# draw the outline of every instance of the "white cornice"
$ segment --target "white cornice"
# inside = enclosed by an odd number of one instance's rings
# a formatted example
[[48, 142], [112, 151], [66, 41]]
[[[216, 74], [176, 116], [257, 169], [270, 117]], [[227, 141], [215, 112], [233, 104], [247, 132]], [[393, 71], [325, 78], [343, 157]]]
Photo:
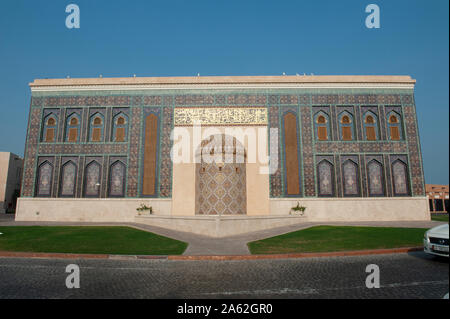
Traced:
[[123, 85], [60, 85], [38, 86], [31, 86], [31, 92], [56, 92], [79, 91], [123, 91], [152, 90], [222, 90], [245, 89], [362, 89], [414, 89], [414, 84], [410, 83], [288, 83], [248, 84], [239, 83], [235, 84], [150, 84], [145, 84], [135, 85], [131, 84]]

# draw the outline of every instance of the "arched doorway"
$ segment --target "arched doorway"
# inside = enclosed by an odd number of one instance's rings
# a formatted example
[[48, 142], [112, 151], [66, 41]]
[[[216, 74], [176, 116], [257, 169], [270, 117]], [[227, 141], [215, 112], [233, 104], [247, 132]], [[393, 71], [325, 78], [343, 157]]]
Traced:
[[202, 142], [196, 153], [196, 215], [246, 215], [246, 157], [245, 150], [241, 143], [233, 137], [223, 134], [211, 136]]

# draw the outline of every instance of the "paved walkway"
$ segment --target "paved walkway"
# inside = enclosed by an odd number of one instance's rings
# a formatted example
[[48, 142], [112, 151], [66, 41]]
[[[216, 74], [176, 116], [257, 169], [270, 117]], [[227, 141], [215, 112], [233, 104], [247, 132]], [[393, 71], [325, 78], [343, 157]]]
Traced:
[[250, 254], [246, 243], [274, 236], [319, 225], [344, 226], [365, 226], [430, 228], [446, 222], [428, 221], [402, 221], [380, 222], [303, 222], [295, 225], [291, 225], [239, 235], [220, 238], [214, 238], [190, 233], [171, 230], [154, 226], [135, 223], [97, 223], [75, 222], [16, 222], [13, 215], [0, 215], [0, 226], [34, 226], [38, 225], [43, 226], [128, 226], [186, 242], [190, 244], [183, 255], [245, 255]]
[[[0, 299], [21, 298], [56, 299], [65, 298], [69, 299], [82, 298], [86, 299], [101, 298], [125, 299], [134, 298], [176, 298], [180, 299], [213, 298], [221, 302], [230, 298], [234, 299], [319, 298], [335, 299], [337, 298], [360, 299], [390, 298], [427, 298], [440, 299], [448, 292], [449, 282], [448, 261], [431, 257], [422, 252], [415, 252], [406, 254], [402, 254], [294, 259], [280, 259], [225, 261], [219, 262], [207, 260], [201, 260], [193, 262], [184, 260], [151, 260], [65, 259], [0, 258]], [[64, 283], [68, 274], [65, 271], [66, 265], [76, 263], [81, 269], [81, 289], [67, 289]], [[381, 289], [367, 289], [365, 282], [367, 274], [365, 270], [368, 264], [377, 264], [381, 270]], [[282, 307], [273, 307], [274, 312], [280, 318], [289, 317], [290, 313], [279, 314]], [[221, 317], [212, 310], [208, 318]]]
[[[86, 259], [69, 260], [65, 259], [0, 258], [0, 299], [21, 298], [56, 299], [65, 298], [69, 299], [82, 298], [86, 299], [101, 298], [125, 299], [134, 298], [160, 298], [197, 299], [212, 298], [222, 302], [226, 299], [324, 298], [331, 299], [341, 298], [356, 299], [394, 298], [409, 299], [426, 298], [441, 299], [449, 290], [449, 268], [448, 261], [431, 257], [422, 252], [398, 254], [342, 257], [337, 258], [333, 257], [294, 259], [281, 259], [226, 261], [219, 262], [208, 260], [191, 261], [181, 260], [132, 260]], [[64, 283], [68, 274], [65, 271], [66, 265], [76, 263], [81, 269], [81, 289], [67, 289]], [[365, 270], [368, 264], [377, 264], [381, 270], [381, 289], [368, 289], [365, 283], [367, 274]], [[272, 307], [278, 318], [289, 317], [290, 313], [279, 314], [281, 307]], [[219, 312], [215, 315], [212, 309], [210, 317], [221, 317]], [[173, 311], [166, 309], [168, 314]]]

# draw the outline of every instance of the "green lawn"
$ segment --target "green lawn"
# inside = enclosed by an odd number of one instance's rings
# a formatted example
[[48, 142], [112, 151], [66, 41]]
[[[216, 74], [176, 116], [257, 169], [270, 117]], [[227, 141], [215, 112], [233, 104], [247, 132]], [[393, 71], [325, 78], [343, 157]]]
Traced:
[[441, 215], [432, 215], [431, 218], [433, 221], [438, 221], [449, 222], [449, 215], [447, 214], [443, 214]]
[[334, 226], [317, 226], [306, 229], [289, 233], [274, 237], [248, 243], [251, 254], [275, 254], [292, 253], [315, 252], [324, 252], [389, 248], [393, 248], [413, 246], [421, 246], [424, 233], [428, 229], [415, 228], [365, 227]]
[[0, 247], [0, 251], [35, 252], [62, 253], [110, 254], [139, 255], [177, 255], [182, 254], [187, 247], [187, 243], [128, 227], [114, 227], [92, 226], [83, 227], [61, 226], [11, 226], [9, 227], [0, 227]]

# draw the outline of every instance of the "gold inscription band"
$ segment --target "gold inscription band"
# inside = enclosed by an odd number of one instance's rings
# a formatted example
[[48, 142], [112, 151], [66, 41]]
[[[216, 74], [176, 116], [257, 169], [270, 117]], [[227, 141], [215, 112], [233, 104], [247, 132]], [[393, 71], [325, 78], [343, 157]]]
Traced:
[[267, 117], [267, 108], [255, 107], [236, 108], [214, 107], [200, 108], [202, 107], [196, 107], [192, 108], [174, 108], [174, 125], [185, 126], [196, 124], [207, 125], [267, 125], [268, 122]]

